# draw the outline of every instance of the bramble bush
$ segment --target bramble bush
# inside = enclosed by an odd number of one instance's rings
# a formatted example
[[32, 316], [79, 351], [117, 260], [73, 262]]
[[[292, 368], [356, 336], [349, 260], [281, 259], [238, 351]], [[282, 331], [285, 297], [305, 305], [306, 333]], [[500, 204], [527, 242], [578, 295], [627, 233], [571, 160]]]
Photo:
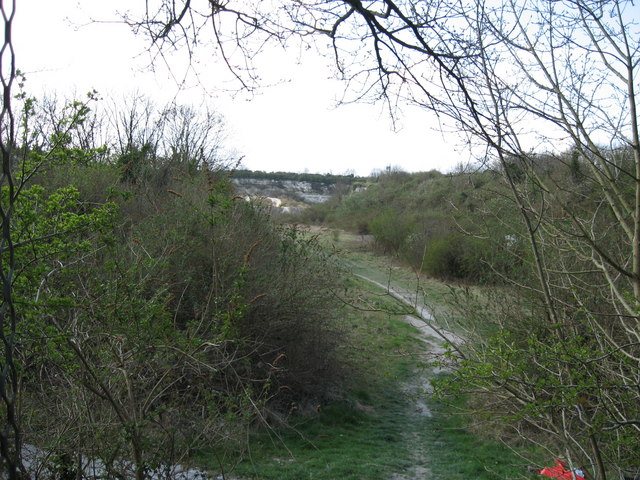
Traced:
[[[335, 359], [340, 332], [333, 293], [342, 275], [314, 238], [293, 228], [276, 225], [263, 207], [235, 197], [227, 170], [194, 158], [165, 157], [150, 144], [126, 145], [126, 150], [100, 148], [99, 158], [77, 139], [91, 111], [76, 105], [72, 112], [83, 111], [68, 121], [69, 134], [40, 139], [37, 149], [26, 141], [23, 150], [24, 182], [16, 203], [13, 226], [17, 268], [13, 288], [19, 312], [17, 357], [20, 365], [23, 440], [52, 455], [37, 468], [76, 474], [82, 459], [100, 460], [108, 477], [119, 478], [128, 467], [141, 480], [153, 469], [186, 461], [195, 448], [239, 449], [248, 428], [269, 418], [285, 421], [293, 404], [318, 401], [343, 380]], [[36, 101], [30, 101], [28, 121], [45, 121]]]

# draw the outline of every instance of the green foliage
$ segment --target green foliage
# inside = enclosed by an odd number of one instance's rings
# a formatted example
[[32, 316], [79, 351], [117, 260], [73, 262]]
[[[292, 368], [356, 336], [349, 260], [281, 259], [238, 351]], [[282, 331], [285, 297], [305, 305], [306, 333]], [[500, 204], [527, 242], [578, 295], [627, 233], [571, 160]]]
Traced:
[[153, 174], [154, 155], [153, 146], [147, 143], [141, 146], [133, 145], [126, 151], [121, 154], [116, 160], [116, 165], [120, 171], [120, 180], [124, 182], [129, 182], [133, 184], [145, 181], [144, 175]]
[[[477, 411], [473, 414], [503, 431], [510, 427], [519, 432], [527, 431], [529, 436], [552, 451], [565, 441], [566, 431], [572, 432], [572, 441], [566, 444], [571, 457], [585, 469], [593, 468], [583, 455], [597, 441], [603, 454], [617, 455], [619, 464], [631, 466], [640, 451], [638, 437], [633, 438], [611, 428], [612, 420], [610, 413], [600, 407], [604, 400], [616, 399], [619, 414], [635, 418], [638, 414], [638, 404], [633, 399], [634, 393], [626, 387], [624, 376], [611, 375], [607, 363], [612, 362], [622, 369], [632, 368], [629, 357], [618, 349], [602, 349], [602, 338], [593, 334], [593, 318], [585, 308], [571, 316], [565, 315], [560, 323], [545, 322], [543, 306], [536, 296], [509, 288], [482, 297], [467, 294], [454, 299], [459, 311], [458, 316], [466, 320], [468, 332], [474, 332], [462, 358], [451, 350], [451, 358], [455, 360], [456, 368], [451, 375], [443, 378], [435, 384], [437, 394], [456, 397], [472, 390]], [[483, 413], [489, 405], [499, 409], [500, 417], [493, 416], [493, 410]]]
[[[150, 143], [128, 145], [126, 151], [85, 145], [77, 133], [91, 116], [87, 104], [74, 103], [60, 111], [48, 137], [29, 135], [30, 122], [44, 121], [37, 102], [25, 97], [24, 146], [12, 228], [15, 254], [14, 297], [19, 310], [18, 330], [24, 439], [51, 453], [50, 471], [73, 471], [66, 459], [82, 456], [102, 461], [111, 477], [122, 476], [123, 458], [133, 463], [140, 478], [150, 469], [183, 461], [196, 444], [203, 448], [235, 448], [249, 426], [265, 420], [269, 411], [287, 411], [297, 402], [320, 401], [328, 391], [339, 390], [342, 378], [335, 359], [340, 336], [333, 292], [342, 274], [314, 239], [292, 228], [274, 225], [266, 210], [235, 198], [228, 173], [184, 155], [165, 157]], [[5, 202], [10, 190], [4, 187], [0, 192]]]
[[492, 270], [487, 268], [487, 259], [499, 256], [505, 236], [512, 232], [505, 222], [514, 216], [512, 211], [501, 222], [494, 222], [487, 228], [492, 234], [473, 237], [462, 233], [468, 229], [474, 231], [467, 215], [487, 222], [487, 217], [474, 215], [480, 208], [493, 199], [489, 189], [502, 189], [492, 172], [444, 175], [435, 171], [411, 174], [393, 171], [381, 175], [365, 190], [353, 193], [340, 199], [332, 199], [327, 204], [311, 207], [301, 219], [308, 222], [322, 222], [349, 229], [360, 234], [371, 234], [380, 250], [396, 255], [413, 266], [439, 279], [494, 283], [499, 280], [495, 273], [510, 268], [508, 262], [498, 262], [499, 268]]
[[[37, 303], [31, 302], [23, 336], [35, 339], [25, 346], [26, 389], [29, 393], [24, 402], [34, 412], [26, 426], [29, 438], [40, 446], [54, 448], [52, 441], [63, 442], [69, 454], [80, 452], [106, 461], [133, 453], [133, 461], [147, 468], [169, 460], [163, 445], [177, 452], [190, 450], [190, 442], [197, 438], [203, 447], [227, 440], [231, 431], [251, 422], [262, 408], [288, 408], [293, 401], [312, 396], [319, 398], [338, 372], [332, 366], [334, 344], [330, 290], [336, 275], [312, 240], [271, 224], [266, 214], [245, 203], [231, 200], [231, 190], [203, 173], [171, 187], [178, 195], [155, 192], [156, 213], [142, 218], [116, 218], [112, 204], [85, 216], [65, 212], [81, 206], [77, 188], [56, 189], [46, 198], [44, 187], [37, 185], [26, 191], [20, 229], [33, 235], [56, 228], [56, 235], [28, 250], [33, 255], [23, 276], [33, 280], [20, 291], [37, 291]], [[62, 425], [74, 418], [82, 419], [73, 431], [52, 433], [46, 426], [54, 417]], [[105, 443], [105, 437], [90, 435], [98, 421], [102, 432], [120, 440]], [[121, 202], [136, 201], [136, 188], [148, 192], [148, 185], [136, 185], [131, 197], [121, 197]], [[48, 260], [56, 262], [68, 259], [68, 263], [47, 273]], [[99, 247], [102, 231], [111, 233], [115, 240]], [[82, 241], [72, 247], [73, 234], [81, 234]], [[43, 409], [46, 398], [57, 399]], [[92, 417], [85, 417], [87, 408], [96, 412]], [[220, 430], [222, 419], [228, 426]], [[125, 231], [118, 225], [129, 224]]]
[[411, 232], [411, 226], [406, 218], [398, 218], [398, 214], [389, 208], [377, 216], [369, 223], [367, 228], [374, 237], [376, 241], [384, 250], [396, 255], [404, 245], [408, 236]]
[[425, 272], [437, 278], [464, 278], [463, 266], [461, 262], [462, 257], [461, 250], [461, 241], [458, 236], [449, 236], [447, 237], [440, 237], [431, 239], [424, 247], [424, 253], [423, 268]]

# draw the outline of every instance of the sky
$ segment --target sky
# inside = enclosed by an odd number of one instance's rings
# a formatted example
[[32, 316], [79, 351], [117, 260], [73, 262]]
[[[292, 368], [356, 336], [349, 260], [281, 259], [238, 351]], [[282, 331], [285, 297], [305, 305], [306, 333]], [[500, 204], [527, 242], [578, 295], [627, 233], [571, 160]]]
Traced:
[[268, 51], [260, 59], [260, 74], [266, 85], [254, 94], [230, 93], [226, 83], [228, 76], [223, 66], [205, 51], [198, 52], [195, 66], [199, 76], [189, 76], [184, 84], [180, 82], [186, 70], [185, 55], [168, 56], [169, 69], [160, 61], [151, 66], [146, 40], [133, 34], [129, 27], [119, 22], [118, 12], [124, 12], [132, 4], [143, 0], [112, 0], [106, 3], [87, 0], [21, 0], [18, 4], [13, 33], [18, 67], [27, 75], [27, 92], [37, 97], [44, 93], [56, 93], [63, 96], [83, 93], [95, 89], [105, 98], [119, 98], [138, 91], [163, 104], [172, 100], [197, 107], [210, 106], [223, 115], [227, 126], [228, 148], [243, 156], [243, 167], [255, 170], [367, 175], [390, 165], [408, 171], [424, 171], [434, 169], [446, 172], [469, 160], [469, 155], [461, 145], [462, 140], [452, 133], [441, 134], [433, 114], [415, 107], [404, 107], [395, 129], [383, 105], [360, 104], [336, 105], [343, 92], [343, 84], [331, 78], [326, 59], [308, 53], [300, 63], [292, 52]]

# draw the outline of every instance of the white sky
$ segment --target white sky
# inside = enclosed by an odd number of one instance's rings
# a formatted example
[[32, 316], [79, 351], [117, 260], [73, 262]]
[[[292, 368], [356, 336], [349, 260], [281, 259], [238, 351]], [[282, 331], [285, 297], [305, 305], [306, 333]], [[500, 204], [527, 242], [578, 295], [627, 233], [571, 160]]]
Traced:
[[[177, 82], [162, 65], [157, 65], [155, 74], [147, 68], [149, 61], [145, 39], [135, 37], [125, 25], [114, 23], [90, 23], [88, 19], [117, 20], [116, 10], [125, 11], [130, 3], [144, 0], [113, 0], [105, 2], [86, 0], [20, 0], [13, 32], [18, 66], [27, 76], [27, 90], [36, 97], [44, 91], [66, 95], [76, 92], [83, 93], [95, 88], [104, 97], [118, 98], [137, 90], [163, 104], [175, 98], [181, 103], [212, 106], [225, 117], [229, 135], [229, 146], [245, 156], [244, 166], [251, 169], [270, 171], [304, 171], [337, 174], [352, 170], [361, 176], [390, 165], [413, 171], [437, 169], [445, 172], [459, 163], [468, 161], [468, 153], [459, 147], [460, 139], [449, 133], [445, 141], [432, 114], [415, 108], [406, 108], [400, 122], [400, 130], [394, 133], [382, 105], [349, 105], [334, 107], [342, 92], [342, 84], [329, 78], [330, 72], [321, 58], [304, 58], [302, 65], [296, 65], [295, 55], [270, 54], [261, 60], [261, 76], [270, 81], [285, 77], [292, 80], [263, 89], [256, 96], [232, 95], [214, 89], [227, 78], [223, 68], [201, 52], [197, 58], [200, 86], [190, 77], [187, 89], [179, 89]], [[173, 74], [178, 75], [184, 73], [183, 56], [170, 57]]]

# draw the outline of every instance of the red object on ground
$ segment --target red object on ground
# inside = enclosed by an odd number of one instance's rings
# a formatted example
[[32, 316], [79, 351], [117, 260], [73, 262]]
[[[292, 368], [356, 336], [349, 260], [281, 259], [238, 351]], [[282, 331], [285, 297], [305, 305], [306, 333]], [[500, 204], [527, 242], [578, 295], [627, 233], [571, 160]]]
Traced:
[[585, 478], [578, 474], [567, 469], [567, 466], [560, 459], [555, 459], [555, 466], [551, 467], [545, 467], [539, 471], [539, 474], [546, 477], [559, 479], [574, 480], [585, 480]]

